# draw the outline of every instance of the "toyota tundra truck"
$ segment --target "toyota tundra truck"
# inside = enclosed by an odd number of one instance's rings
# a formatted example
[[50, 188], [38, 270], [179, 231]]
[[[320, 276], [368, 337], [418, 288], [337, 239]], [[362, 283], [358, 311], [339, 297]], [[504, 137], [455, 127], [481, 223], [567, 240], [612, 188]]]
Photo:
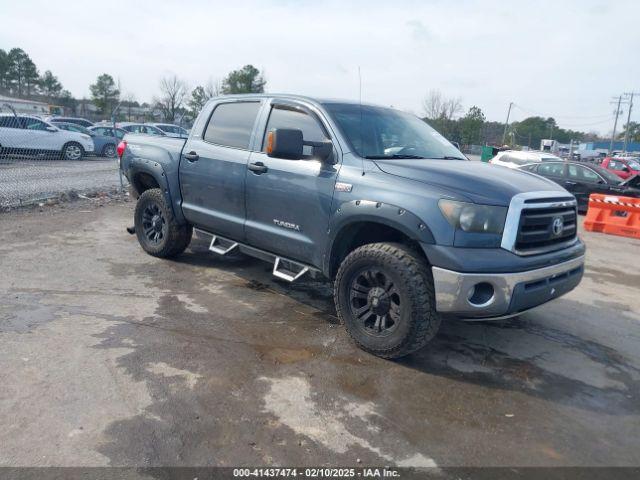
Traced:
[[424, 347], [437, 332], [442, 321], [454, 317], [470, 321], [510, 318], [565, 294], [577, 286], [583, 275], [585, 247], [577, 235], [576, 199], [556, 183], [531, 173], [497, 167], [470, 160], [420, 118], [394, 109], [355, 102], [316, 99], [298, 96], [261, 94], [218, 97], [209, 101], [198, 116], [187, 140], [128, 134], [118, 148], [120, 167], [137, 199], [132, 231], [147, 254], [164, 258], [180, 255], [189, 245], [194, 230], [209, 243], [209, 249], [218, 255], [243, 253], [273, 263], [273, 276], [290, 283], [306, 275], [324, 276], [333, 282], [335, 304], [338, 316], [359, 348], [385, 358], [398, 358]]

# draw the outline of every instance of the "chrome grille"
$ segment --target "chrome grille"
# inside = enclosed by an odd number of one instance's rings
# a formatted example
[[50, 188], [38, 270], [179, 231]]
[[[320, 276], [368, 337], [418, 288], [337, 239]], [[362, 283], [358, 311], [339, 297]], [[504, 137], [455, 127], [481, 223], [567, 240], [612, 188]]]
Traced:
[[[521, 251], [551, 247], [559, 244], [563, 244], [574, 239], [577, 231], [577, 213], [575, 207], [567, 208], [561, 207], [559, 208], [547, 208], [523, 209], [521, 215], [515, 247], [517, 251]], [[554, 232], [554, 222], [556, 222], [556, 230]], [[557, 227], [561, 221], [561, 228]]]
[[501, 247], [520, 255], [532, 255], [560, 249], [577, 242], [577, 204], [574, 197], [566, 194], [562, 195], [557, 192], [529, 192], [515, 195], [511, 201], [508, 212]]

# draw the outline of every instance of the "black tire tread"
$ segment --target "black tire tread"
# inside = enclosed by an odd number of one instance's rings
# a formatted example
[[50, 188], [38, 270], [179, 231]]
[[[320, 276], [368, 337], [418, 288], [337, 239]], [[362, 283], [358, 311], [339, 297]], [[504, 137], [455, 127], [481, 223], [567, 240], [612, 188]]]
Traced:
[[[184, 252], [189, 245], [191, 241], [193, 230], [191, 225], [185, 224], [179, 224], [176, 220], [172, 210], [166, 203], [163, 193], [160, 188], [156, 188], [147, 190], [141, 194], [137, 201], [134, 215], [135, 223], [135, 229], [138, 240], [143, 249], [150, 255], [161, 258], [169, 258], [174, 257]], [[140, 221], [144, 204], [150, 201], [157, 203], [162, 207], [166, 222], [168, 226], [167, 239], [162, 244], [160, 248], [152, 248], [144, 241], [144, 235]]]
[[[101, 152], [100, 151], [101, 156], [109, 158], [114, 158], [112, 157], [108, 157], [106, 154], [107, 148], [111, 146], [114, 148], [114, 153], [115, 151], [116, 145], [109, 143], [104, 145]], [[114, 156], [115, 158], [115, 155]]]
[[410, 333], [401, 344], [391, 348], [382, 350], [373, 350], [364, 345], [347, 329], [350, 336], [359, 347], [368, 352], [380, 357], [390, 359], [398, 358], [405, 356], [422, 348], [435, 336], [442, 320], [435, 309], [435, 294], [433, 278], [428, 262], [407, 245], [396, 243], [372, 243], [360, 247], [351, 252], [343, 261], [340, 266], [334, 284], [334, 296], [337, 312], [340, 319], [344, 324], [344, 316], [350, 312], [343, 312], [338, 297], [342, 279], [351, 264], [364, 257], [376, 258], [383, 263], [394, 263], [393, 267], [397, 273], [407, 285], [413, 285], [407, 290], [407, 294], [411, 299], [410, 304], [414, 306], [413, 310], [409, 316], [411, 324]]

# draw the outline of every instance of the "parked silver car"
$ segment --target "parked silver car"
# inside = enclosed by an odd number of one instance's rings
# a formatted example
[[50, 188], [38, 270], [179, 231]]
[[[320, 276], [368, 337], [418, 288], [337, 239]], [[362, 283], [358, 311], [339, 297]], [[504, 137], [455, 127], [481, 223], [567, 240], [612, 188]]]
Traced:
[[157, 127], [151, 124], [138, 123], [126, 122], [117, 123], [117, 127], [121, 128], [126, 131], [130, 133], [134, 133], [150, 135], [159, 136], [166, 136], [165, 132]]
[[163, 131], [167, 136], [179, 138], [186, 138], [190, 135], [187, 130], [179, 126], [174, 124], [162, 123], [151, 123], [146, 125], [151, 125], [156, 127]]
[[54, 155], [66, 160], [79, 160], [87, 153], [92, 153], [94, 149], [94, 144], [91, 136], [86, 134], [63, 130], [34, 116], [24, 115], [0, 114], [0, 152], [24, 155]]
[[81, 133], [91, 136], [94, 144], [94, 150], [96, 155], [112, 158], [116, 156], [116, 146], [119, 140], [117, 140], [112, 136], [103, 135], [93, 129], [89, 129], [76, 124], [70, 123], [59, 122], [55, 124], [59, 129]]
[[46, 121], [52, 124], [63, 123], [69, 123], [78, 125], [87, 128], [93, 125], [93, 122], [83, 118], [77, 117], [50, 116], [45, 118], [45, 122]]

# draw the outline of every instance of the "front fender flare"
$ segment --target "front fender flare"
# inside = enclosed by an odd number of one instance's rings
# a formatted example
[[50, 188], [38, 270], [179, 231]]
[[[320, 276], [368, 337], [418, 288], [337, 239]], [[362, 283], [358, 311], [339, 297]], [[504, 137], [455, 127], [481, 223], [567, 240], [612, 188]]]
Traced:
[[354, 200], [340, 204], [334, 212], [329, 223], [329, 234], [326, 252], [323, 261], [323, 271], [327, 274], [330, 270], [331, 259], [336, 240], [344, 229], [356, 223], [365, 222], [378, 223], [394, 228], [415, 241], [423, 243], [434, 244], [435, 240], [432, 232], [427, 224], [415, 214], [401, 207], [392, 204], [367, 200]]

